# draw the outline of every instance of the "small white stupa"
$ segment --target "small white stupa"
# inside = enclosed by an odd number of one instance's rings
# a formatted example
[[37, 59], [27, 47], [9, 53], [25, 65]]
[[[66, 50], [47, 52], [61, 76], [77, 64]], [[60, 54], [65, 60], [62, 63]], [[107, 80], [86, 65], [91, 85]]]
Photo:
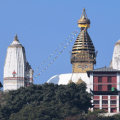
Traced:
[[9, 90], [15, 90], [21, 87], [25, 87], [31, 85], [29, 84], [33, 83], [33, 74], [34, 72], [31, 67], [27, 61], [25, 52], [25, 48], [20, 44], [18, 38], [16, 33], [15, 38], [10, 46], [8, 47], [6, 56], [5, 60], [4, 69], [4, 75], [3, 84], [4, 82], [3, 89], [4, 91]]
[[120, 40], [118, 40], [114, 47], [114, 50], [112, 59], [110, 65], [111, 68], [120, 70]]

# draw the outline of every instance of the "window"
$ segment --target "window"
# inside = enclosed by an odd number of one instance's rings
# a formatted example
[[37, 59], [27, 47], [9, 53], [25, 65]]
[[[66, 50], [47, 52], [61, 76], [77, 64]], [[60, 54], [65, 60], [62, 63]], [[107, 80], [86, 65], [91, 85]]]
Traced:
[[112, 100], [111, 99], [110, 104], [116, 104], [116, 100]]
[[102, 103], [103, 104], [108, 104], [108, 101], [107, 100], [103, 100]]
[[108, 85], [108, 91], [111, 91], [111, 85]]
[[93, 104], [99, 104], [99, 100], [94, 100]]
[[102, 82], [102, 77], [98, 77], [98, 83]]
[[108, 77], [108, 83], [111, 83], [112, 82], [112, 78], [110, 77]]
[[98, 85], [98, 91], [102, 91], [102, 85]]
[[13, 74], [13, 77], [15, 77], [15, 74]]

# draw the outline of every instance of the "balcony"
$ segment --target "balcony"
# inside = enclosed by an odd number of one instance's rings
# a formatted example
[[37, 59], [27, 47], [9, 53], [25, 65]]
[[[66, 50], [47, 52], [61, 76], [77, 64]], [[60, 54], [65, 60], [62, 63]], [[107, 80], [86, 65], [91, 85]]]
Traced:
[[92, 95], [118, 95], [118, 91], [90, 91], [94, 94]]

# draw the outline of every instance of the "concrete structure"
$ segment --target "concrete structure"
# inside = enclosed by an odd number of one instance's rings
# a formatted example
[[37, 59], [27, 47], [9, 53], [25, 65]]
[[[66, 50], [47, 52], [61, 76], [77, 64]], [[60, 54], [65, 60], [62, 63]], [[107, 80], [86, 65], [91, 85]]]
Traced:
[[20, 44], [18, 38], [17, 40], [17, 36], [16, 34], [15, 38], [10, 46], [8, 47], [6, 56], [5, 60], [4, 69], [4, 78], [3, 83], [4, 83], [3, 87], [4, 87], [3, 89], [4, 91], [9, 90], [15, 90], [21, 87], [25, 87], [29, 85], [31, 84], [29, 83], [33, 83], [33, 74], [34, 72], [31, 67], [27, 61], [25, 52], [25, 48]]
[[93, 107], [92, 110], [97, 109], [104, 109], [109, 113], [119, 113], [119, 102], [120, 88], [120, 84], [119, 86], [120, 80], [120, 70], [114, 69], [107, 67], [102, 67], [104, 68], [94, 69], [96, 70], [91, 70], [87, 72], [90, 79], [89, 78], [90, 82], [90, 85], [91, 83], [90, 88], [91, 90], [94, 95], [93, 97], [93, 101], [92, 101], [95, 106], [94, 105], [94, 109]]

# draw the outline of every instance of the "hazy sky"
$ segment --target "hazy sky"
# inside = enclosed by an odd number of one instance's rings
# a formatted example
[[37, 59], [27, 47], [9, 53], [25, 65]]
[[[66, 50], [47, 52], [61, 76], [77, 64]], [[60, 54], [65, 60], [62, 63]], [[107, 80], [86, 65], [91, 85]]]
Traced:
[[[25, 48], [27, 59], [34, 71], [34, 77], [51, 62], [62, 49], [66, 45], [64, 44], [60, 49], [59, 45], [63, 43], [69, 35], [69, 34], [73, 32], [76, 27], [77, 29], [77, 22], [80, 17], [82, 13], [83, 7], [85, 7], [87, 15], [91, 22], [88, 32], [95, 47], [95, 50], [98, 51], [96, 67], [95, 65], [94, 69], [104, 67], [105, 65], [108, 67], [112, 58], [115, 43], [120, 39], [120, 0], [0, 0], [0, 58], [0, 79], [3, 84], [3, 74], [5, 58], [6, 56], [7, 48], [12, 42], [16, 33], [20, 42]], [[72, 66], [70, 62], [70, 55], [69, 51], [71, 51], [75, 41], [75, 38], [58, 57], [43, 73], [34, 80], [34, 84], [42, 84], [55, 75], [68, 73], [72, 73]], [[39, 65], [47, 59], [58, 47], [58, 50], [40, 69], [36, 71]]]

